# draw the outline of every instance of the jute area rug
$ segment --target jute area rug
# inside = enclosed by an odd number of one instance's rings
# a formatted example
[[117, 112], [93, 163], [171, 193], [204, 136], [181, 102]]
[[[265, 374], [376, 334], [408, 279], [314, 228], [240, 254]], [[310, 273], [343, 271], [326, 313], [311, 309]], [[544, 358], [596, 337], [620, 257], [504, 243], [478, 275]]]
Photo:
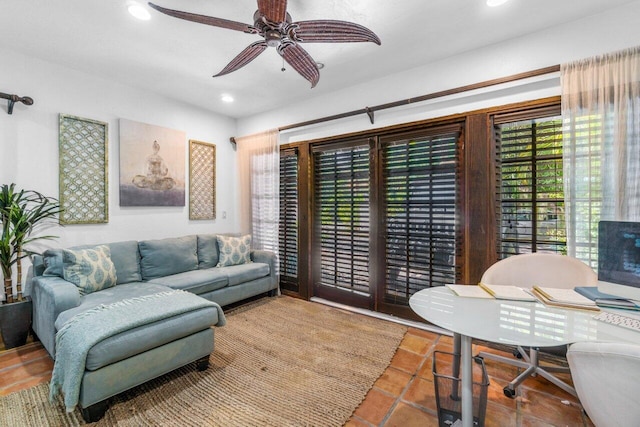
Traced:
[[[263, 298], [226, 313], [228, 322], [225, 327], [215, 329], [215, 350], [210, 359], [211, 365], [205, 372], [198, 372], [192, 364], [112, 398], [106, 415], [95, 426], [338, 426], [344, 424], [388, 365], [406, 331], [404, 326], [289, 297]], [[66, 414], [61, 403], [53, 405], [48, 402], [48, 383], [0, 398], [0, 426], [68, 426], [85, 425], [78, 411]]]

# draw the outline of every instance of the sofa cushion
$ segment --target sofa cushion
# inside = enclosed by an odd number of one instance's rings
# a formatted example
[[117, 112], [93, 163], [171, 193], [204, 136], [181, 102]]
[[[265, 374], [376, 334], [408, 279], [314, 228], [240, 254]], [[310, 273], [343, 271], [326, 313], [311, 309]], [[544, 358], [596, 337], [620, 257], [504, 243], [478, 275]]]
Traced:
[[111, 287], [116, 285], [116, 269], [110, 257], [110, 250], [105, 244], [92, 249], [63, 250], [63, 275], [64, 279], [76, 285], [79, 289], [81, 295], [85, 295]]
[[195, 235], [176, 238], [171, 238], [155, 240], [140, 241], [138, 244], [141, 257], [141, 272], [143, 280], [151, 280], [157, 278], [198, 269], [197, 244], [197, 239]]
[[45, 276], [54, 276], [63, 277], [63, 250], [58, 248], [46, 250], [43, 254], [44, 271], [43, 274]]
[[45, 269], [46, 271], [46, 267], [44, 263], [44, 257], [41, 255], [37, 254], [33, 254], [31, 258], [31, 262], [33, 267], [33, 272], [34, 276], [43, 276]]
[[250, 255], [251, 247], [251, 234], [239, 237], [225, 236], [217, 236], [218, 247], [219, 251], [219, 261], [216, 267], [221, 267], [251, 263]]
[[117, 274], [117, 284], [122, 284], [142, 281], [142, 276], [140, 270], [140, 255], [137, 241], [125, 241], [121, 242], [107, 243], [111, 253], [111, 259], [115, 266]]
[[258, 263], [249, 263], [251, 264], [246, 264], [224, 267], [219, 270], [228, 276], [229, 286], [233, 286], [251, 281], [262, 277], [269, 276], [270, 272], [270, 268], [268, 264]]
[[197, 238], [198, 265], [199, 269], [216, 267], [219, 262], [217, 236], [212, 234], [205, 235], [198, 235]]
[[[120, 242], [107, 243], [111, 253], [111, 259], [116, 269], [117, 280], [117, 284], [121, 284], [141, 281], [142, 277], [140, 271], [140, 255], [137, 241], [124, 241]], [[63, 272], [62, 249], [48, 249], [43, 253], [42, 258], [44, 269], [40, 274], [42, 267], [35, 271], [35, 275], [56, 276], [63, 277]], [[68, 248], [72, 250], [79, 249], [92, 249], [99, 245], [81, 245]]]
[[162, 277], [151, 280], [150, 283], [160, 284], [175, 289], [180, 289], [197, 294], [201, 294], [219, 289], [227, 286], [229, 282], [227, 275], [222, 272], [218, 269], [203, 269], [190, 271]]

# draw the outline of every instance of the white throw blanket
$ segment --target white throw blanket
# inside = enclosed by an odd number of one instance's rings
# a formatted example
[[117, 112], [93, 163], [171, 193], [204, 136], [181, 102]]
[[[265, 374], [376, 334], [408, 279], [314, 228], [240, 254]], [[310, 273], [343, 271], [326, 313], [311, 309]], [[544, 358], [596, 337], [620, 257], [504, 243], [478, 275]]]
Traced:
[[215, 303], [185, 291], [174, 290], [120, 301], [108, 305], [102, 304], [72, 317], [56, 335], [56, 357], [50, 387], [50, 399], [53, 403], [57, 395], [62, 391], [67, 412], [72, 412], [77, 405], [87, 357], [90, 349], [99, 342], [124, 331], [169, 317], [210, 306], [218, 309], [218, 326], [223, 326], [226, 322], [222, 309]]

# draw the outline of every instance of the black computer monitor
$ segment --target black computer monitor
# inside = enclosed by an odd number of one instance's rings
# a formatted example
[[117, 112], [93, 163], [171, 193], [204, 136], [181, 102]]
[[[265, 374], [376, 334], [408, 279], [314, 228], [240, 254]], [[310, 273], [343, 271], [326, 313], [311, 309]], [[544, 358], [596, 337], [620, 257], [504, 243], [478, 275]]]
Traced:
[[598, 291], [634, 300], [640, 300], [640, 222], [604, 221], [600, 221], [598, 235]]

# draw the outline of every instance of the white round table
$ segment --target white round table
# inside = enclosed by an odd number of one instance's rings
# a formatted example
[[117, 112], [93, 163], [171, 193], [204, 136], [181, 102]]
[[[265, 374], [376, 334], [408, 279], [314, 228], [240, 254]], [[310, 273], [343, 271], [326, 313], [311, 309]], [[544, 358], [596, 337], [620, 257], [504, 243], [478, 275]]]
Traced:
[[[409, 304], [413, 311], [428, 322], [461, 335], [462, 418], [463, 426], [472, 427], [472, 359], [471, 348], [472, 338], [503, 344], [536, 347], [552, 347], [580, 341], [620, 341], [640, 343], [640, 333], [635, 331], [604, 323], [593, 319], [595, 311], [568, 309], [546, 306], [542, 303], [465, 297], [459, 297], [446, 287], [435, 287], [419, 291], [410, 298]], [[634, 316], [625, 310], [624, 315]]]

